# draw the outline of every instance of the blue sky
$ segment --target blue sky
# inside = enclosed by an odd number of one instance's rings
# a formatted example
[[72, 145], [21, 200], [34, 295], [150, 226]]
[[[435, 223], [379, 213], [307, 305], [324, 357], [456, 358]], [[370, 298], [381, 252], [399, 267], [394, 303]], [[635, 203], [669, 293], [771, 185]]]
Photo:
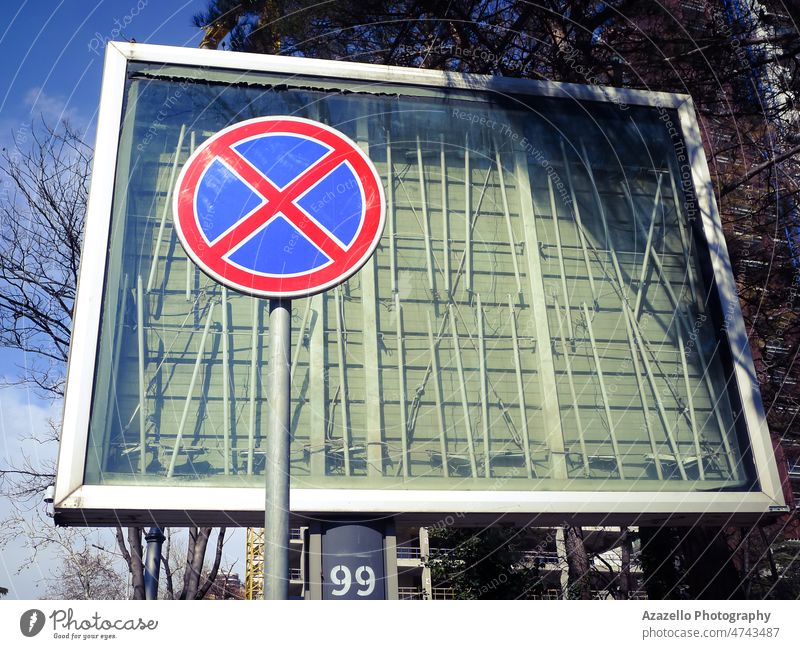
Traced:
[[[192, 25], [192, 16], [205, 7], [202, 0], [22, 0], [5, 6], [0, 23], [0, 52], [3, 64], [0, 68], [0, 144], [6, 147], [18, 145], [22, 148], [31, 124], [42, 116], [51, 124], [64, 119], [83, 132], [87, 141], [93, 142], [103, 63], [105, 41], [134, 39], [138, 42], [193, 47], [199, 43], [202, 34]], [[60, 417], [60, 404], [43, 401], [23, 387], [0, 387], [0, 463], [18, 462], [23, 452], [34, 454], [40, 451], [34, 444], [18, 442], [26, 433], [43, 429], [48, 419]], [[33, 564], [20, 543], [3, 550], [0, 560], [0, 586], [10, 587], [10, 597], [33, 598], [40, 596], [43, 586], [37, 584], [53, 566], [50, 559], [41, 556]], [[5, 383], [22, 373], [27, 360], [20, 354], [0, 348], [0, 377]], [[8, 510], [8, 502], [0, 497], [0, 521]], [[238, 531], [230, 545], [242, 545], [243, 533]], [[240, 561], [235, 568], [243, 575], [243, 566]]]
[[93, 131], [102, 71], [104, 43], [109, 39], [187, 46], [197, 46], [202, 35], [192, 24], [192, 16], [204, 7], [203, 0], [27, 0], [22, 0], [15, 14], [8, 10], [3, 13], [4, 23], [0, 23], [0, 46], [3, 56], [3, 65], [0, 69], [0, 114], [5, 135], [42, 114], [50, 118], [65, 117], [89, 131]]

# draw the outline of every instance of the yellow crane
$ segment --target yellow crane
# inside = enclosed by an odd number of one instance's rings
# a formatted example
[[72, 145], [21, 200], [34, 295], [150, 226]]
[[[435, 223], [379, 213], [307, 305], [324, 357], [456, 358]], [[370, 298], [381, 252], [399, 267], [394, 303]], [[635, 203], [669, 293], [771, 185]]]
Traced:
[[250, 600], [259, 600], [263, 598], [264, 548], [264, 528], [247, 528], [246, 533], [246, 563], [245, 586], [245, 599]]

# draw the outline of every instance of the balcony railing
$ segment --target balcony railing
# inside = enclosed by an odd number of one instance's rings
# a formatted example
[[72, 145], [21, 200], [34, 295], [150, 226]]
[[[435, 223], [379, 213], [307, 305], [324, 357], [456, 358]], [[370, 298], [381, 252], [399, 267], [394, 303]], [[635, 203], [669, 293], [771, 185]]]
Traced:
[[419, 547], [405, 546], [397, 546], [397, 559], [421, 559], [421, 550]]
[[404, 600], [420, 600], [425, 599], [424, 593], [420, 588], [414, 587], [398, 587], [398, 595], [399, 599]]
[[432, 588], [431, 599], [436, 600], [451, 600], [455, 599], [455, 594], [452, 588]]
[[[532, 563], [537, 562], [541, 564], [556, 564], [560, 563], [559, 555], [555, 552], [546, 552], [531, 550], [521, 552], [522, 557], [527, 561]], [[455, 550], [452, 548], [431, 548], [431, 554], [433, 557], [446, 555]], [[398, 558], [412, 558], [410, 557], [405, 557], [400, 554], [401, 547], [398, 547]]]
[[[426, 599], [425, 591], [418, 587], [398, 587], [398, 597], [402, 600], [421, 600]], [[431, 600], [451, 600], [455, 598], [455, 594], [452, 588], [432, 588], [431, 595]]]
[[[559, 600], [563, 598], [561, 589], [548, 589], [544, 592], [529, 595], [529, 599], [540, 600]], [[614, 599], [613, 594], [607, 590], [591, 590], [591, 596], [593, 600], [601, 600]], [[648, 600], [646, 592], [637, 590], [629, 592], [629, 599], [634, 600]]]
[[[425, 593], [420, 587], [398, 587], [398, 594], [400, 600], [421, 600], [426, 599]], [[529, 593], [527, 598], [534, 600], [559, 600], [563, 598], [562, 591], [558, 589], [548, 589], [541, 593]], [[431, 599], [436, 600], [451, 600], [455, 599], [455, 593], [453, 589], [449, 588], [433, 588], [431, 594]], [[598, 600], [614, 599], [613, 594], [607, 590], [591, 590], [592, 599]], [[637, 590], [629, 592], [629, 599], [634, 600], [648, 600], [646, 592]]]
[[522, 553], [526, 560], [533, 562], [537, 562], [541, 564], [556, 564], [560, 563], [560, 558], [556, 552], [526, 551]]

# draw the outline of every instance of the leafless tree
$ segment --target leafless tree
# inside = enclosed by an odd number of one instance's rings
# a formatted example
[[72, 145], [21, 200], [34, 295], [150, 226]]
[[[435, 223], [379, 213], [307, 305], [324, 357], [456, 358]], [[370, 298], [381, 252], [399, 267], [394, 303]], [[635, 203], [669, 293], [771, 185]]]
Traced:
[[55, 599], [71, 599], [84, 600], [125, 599], [128, 595], [128, 586], [126, 578], [120, 571], [113, 558], [106, 551], [92, 546], [85, 543], [81, 544], [73, 538], [70, 543], [62, 546], [62, 551], [57, 554], [59, 565], [54, 574], [47, 579], [46, 598]]
[[[93, 149], [66, 122], [53, 127], [42, 120], [31, 128], [15, 134], [14, 145], [0, 152], [0, 345], [25, 353], [27, 362], [16, 383], [33, 388], [40, 396], [53, 399], [62, 398], [79, 266]], [[56, 577], [60, 586], [51, 592], [59, 595], [74, 594], [101, 598], [122, 592], [111, 587], [109, 550], [86, 547], [84, 534], [55, 529], [42, 513], [41, 498], [55, 477], [55, 467], [47, 452], [40, 452], [38, 459], [25, 456], [15, 465], [0, 467], [0, 494], [9, 498], [14, 508], [0, 531], [0, 545], [24, 532], [34, 553], [50, 546], [64, 562]], [[211, 586], [200, 577], [211, 528], [190, 528], [192, 542], [187, 549], [187, 577], [180, 595], [182, 599], [204, 598]], [[126, 534], [118, 526], [114, 532], [119, 555], [127, 565], [131, 581], [131, 598], [144, 599], [142, 528], [130, 527]], [[27, 432], [40, 448], [55, 448], [60, 436], [60, 423], [52, 421], [47, 430]], [[225, 529], [221, 529], [211, 572], [215, 577], [221, 562]]]
[[[44, 574], [36, 580], [45, 587], [45, 597], [59, 599], [123, 599], [127, 597], [128, 589], [124, 564], [115, 553], [107, 549], [103, 531], [83, 528], [56, 529], [41, 507], [16, 504], [0, 527], [0, 548], [13, 540], [30, 553], [30, 565], [46, 560], [56, 566], [51, 574]], [[27, 570], [27, 566], [21, 566], [19, 572]]]
[[[200, 556], [199, 551], [191, 548], [197, 548], [198, 541], [207, 545], [212, 528], [190, 528], [186, 544], [176, 538], [171, 529], [165, 530], [166, 539], [162, 553], [162, 565], [165, 577], [161, 590], [163, 599], [204, 599], [211, 591], [221, 569], [225, 539], [226, 528], [219, 529], [215, 543], [215, 552], [210, 566], [207, 561], [199, 565], [193, 561], [179, 559], [178, 557], [189, 557]], [[174, 586], [175, 582], [183, 584], [181, 590], [176, 592]]]
[[29, 130], [23, 142], [16, 141], [12, 149], [5, 148], [0, 155], [0, 173], [4, 179], [0, 202], [0, 344], [26, 353], [33, 363], [20, 378], [24, 382], [57, 398], [63, 394], [64, 369], [69, 350], [70, 328], [76, 288], [92, 154], [92, 150], [67, 123], [55, 128], [43, 122]]

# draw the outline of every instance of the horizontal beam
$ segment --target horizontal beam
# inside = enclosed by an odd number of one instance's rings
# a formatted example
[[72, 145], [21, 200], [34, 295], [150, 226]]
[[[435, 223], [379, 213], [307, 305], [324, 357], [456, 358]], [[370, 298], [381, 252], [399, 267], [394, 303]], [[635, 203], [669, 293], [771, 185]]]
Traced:
[[[602, 492], [596, 490], [597, 480], [585, 480], [585, 490], [569, 491], [518, 491], [440, 490], [292, 489], [290, 497], [294, 516], [310, 517], [324, 512], [390, 514], [402, 520], [426, 520], [431, 516], [471, 511], [462, 517], [453, 516], [453, 524], [468, 525], [484, 514], [504, 514], [526, 520], [531, 525], [571, 522], [578, 524], [601, 524], [606, 525], [658, 523], [688, 525], [717, 518], [731, 524], [735, 521], [750, 521], [764, 515], [786, 513], [785, 507], [770, 511], [773, 501], [762, 492], [719, 492], [707, 493], [663, 490]], [[161, 487], [83, 486], [56, 506], [56, 523], [63, 525], [112, 525], [117, 519], [121, 525], [144, 523], [179, 526], [198, 525], [263, 526], [263, 488]]]

